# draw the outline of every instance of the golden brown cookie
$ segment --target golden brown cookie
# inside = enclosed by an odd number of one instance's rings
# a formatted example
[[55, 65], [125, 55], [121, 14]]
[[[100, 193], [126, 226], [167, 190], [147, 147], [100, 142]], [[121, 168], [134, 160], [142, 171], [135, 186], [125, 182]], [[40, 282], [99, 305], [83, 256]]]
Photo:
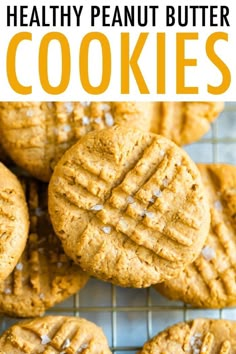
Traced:
[[50, 183], [49, 192], [49, 210], [55, 231], [62, 241], [66, 253], [85, 270], [97, 277], [124, 286], [145, 287], [175, 276], [182, 268], [195, 259], [200, 252], [209, 229], [209, 213], [198, 169], [183, 150], [165, 138], [154, 134], [119, 126], [97, 132], [91, 132], [84, 137], [68, 151], [64, 155], [56, 167]]
[[211, 164], [207, 165], [198, 165], [200, 170], [210, 206], [211, 220], [211, 227], [207, 239], [200, 255], [193, 264], [187, 266], [185, 270], [181, 272], [177, 278], [157, 285], [156, 289], [171, 299], [176, 299], [184, 301], [198, 307], [219, 308], [236, 305], [236, 285], [235, 281], [236, 277], [236, 166], [220, 164]]
[[168, 328], [147, 342], [139, 353], [140, 354], [216, 354], [232, 354], [236, 353], [236, 322], [227, 320], [196, 319], [185, 323], [179, 323]]
[[9, 171], [1, 162], [0, 165], [0, 282], [2, 281], [11, 273], [20, 257], [25, 247], [28, 234], [29, 224], [29, 220], [28, 211], [23, 190], [20, 183], [14, 174]]
[[160, 134], [172, 140], [180, 146], [194, 142], [200, 139], [210, 128], [210, 123], [214, 121], [223, 109], [225, 105], [221, 102], [157, 102], [153, 104], [153, 110], [151, 114], [153, 118], [152, 128], [151, 131], [155, 133]]
[[53, 354], [76, 354], [80, 353], [85, 354], [111, 354], [108, 345], [107, 340], [101, 328], [97, 326], [93, 323], [84, 319], [76, 317], [50, 316], [42, 318], [35, 318], [37, 319], [23, 321], [16, 324], [9, 328], [0, 338], [0, 354], [38, 354], [42, 353]]
[[30, 232], [25, 251], [16, 266], [14, 270], [5, 281], [0, 283], [0, 311], [11, 316], [30, 317], [41, 315], [45, 312], [45, 310], [75, 293], [85, 285], [88, 279], [87, 275], [65, 255], [60, 242], [54, 233], [49, 219], [47, 207], [47, 186], [32, 180], [26, 180], [26, 190], [30, 212]]
[[90, 102], [8, 102], [0, 103], [0, 129], [2, 142], [7, 152], [14, 162], [25, 169], [32, 175], [44, 181], [49, 181], [50, 177], [55, 165], [61, 157], [65, 151], [87, 133], [92, 130], [99, 130], [117, 124], [121, 124], [150, 131], [152, 118], [150, 114], [151, 108], [151, 103], [113, 102], [104, 103]]

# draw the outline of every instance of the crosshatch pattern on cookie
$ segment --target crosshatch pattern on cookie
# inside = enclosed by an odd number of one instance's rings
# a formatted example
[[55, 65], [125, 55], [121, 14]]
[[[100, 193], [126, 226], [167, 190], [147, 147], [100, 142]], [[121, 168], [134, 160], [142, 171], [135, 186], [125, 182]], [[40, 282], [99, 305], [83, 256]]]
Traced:
[[33, 354], [37, 353], [74, 354], [80, 353], [101, 354], [111, 354], [107, 342], [107, 340], [101, 328], [97, 326], [93, 323], [81, 318], [57, 316], [48, 316], [43, 318], [39, 318], [32, 320], [23, 321], [11, 327], [4, 333], [0, 339], [0, 353], [12, 352], [17, 353], [22, 353]]
[[211, 219], [211, 225], [209, 233], [204, 246], [200, 255], [196, 260], [183, 271], [177, 279], [173, 279], [157, 285], [156, 289], [171, 299], [178, 299], [199, 307], [221, 308], [227, 306], [232, 306], [236, 304], [236, 287], [235, 282], [236, 270], [235, 266], [236, 244], [235, 240], [236, 228], [236, 166], [220, 164], [210, 164], [208, 165], [200, 165], [198, 166], [202, 175], [203, 181], [210, 205]]
[[108, 130], [88, 135], [64, 155], [56, 169], [50, 184], [49, 195], [49, 208], [56, 232], [61, 239], [66, 252], [85, 269], [88, 268], [90, 272], [107, 280], [111, 280], [122, 285], [147, 286], [159, 279], [173, 276], [179, 269], [196, 257], [201, 248], [208, 229], [208, 210], [204, 197], [198, 171], [186, 154], [171, 142], [159, 136], [119, 127], [115, 127]]
[[227, 320], [196, 319], [195, 320], [183, 323], [179, 323], [168, 328], [147, 342], [139, 353], [140, 354], [148, 354], [152, 353], [159, 354], [163, 353], [170, 354], [176, 353], [181, 354], [187, 353], [198, 354], [227, 354], [234, 353], [236, 349], [235, 339], [236, 333], [236, 322]]
[[52, 172], [56, 164], [66, 150], [87, 133], [94, 130], [100, 130], [118, 124], [126, 125], [148, 131], [151, 129], [151, 103], [133, 102], [124, 103], [120, 102], [110, 102], [104, 103], [100, 102], [13, 102], [5, 103], [0, 103], [0, 118], [1, 140], [5, 148], [15, 163], [24, 168], [34, 176], [44, 181], [49, 181]]
[[75, 293], [86, 284], [89, 277], [64, 254], [60, 241], [54, 234], [48, 215], [47, 206], [47, 186], [32, 179], [26, 178], [22, 180], [27, 197], [30, 214], [30, 231], [25, 251], [16, 266], [13, 272], [7, 277], [5, 281], [0, 283], [0, 310], [7, 314], [24, 317], [30, 317], [42, 314], [46, 309], [63, 300]]

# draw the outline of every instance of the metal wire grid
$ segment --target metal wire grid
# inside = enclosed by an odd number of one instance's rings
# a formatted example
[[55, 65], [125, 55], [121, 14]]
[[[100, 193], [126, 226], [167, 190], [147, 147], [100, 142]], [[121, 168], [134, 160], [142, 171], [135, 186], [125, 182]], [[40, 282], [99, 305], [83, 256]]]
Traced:
[[[192, 318], [201, 317], [236, 319], [236, 309], [211, 310], [195, 309], [181, 302], [177, 302], [169, 301], [160, 295], [153, 289], [124, 289], [93, 279], [81, 291], [74, 296], [50, 310], [46, 314], [55, 314], [81, 316], [96, 323], [102, 327], [108, 339], [112, 352], [116, 354], [134, 354], [139, 350], [145, 341], [166, 327], [174, 323]], [[219, 162], [232, 163], [236, 164], [236, 102], [226, 104], [224, 111], [219, 119], [213, 124], [210, 132], [200, 141], [187, 147], [186, 150], [196, 162]], [[19, 320], [4, 317], [0, 321], [2, 331]]]

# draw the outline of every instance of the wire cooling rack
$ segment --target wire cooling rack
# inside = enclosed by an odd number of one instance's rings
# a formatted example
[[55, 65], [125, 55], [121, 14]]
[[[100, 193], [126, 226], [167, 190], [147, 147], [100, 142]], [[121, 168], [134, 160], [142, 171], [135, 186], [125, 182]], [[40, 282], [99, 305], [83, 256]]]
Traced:
[[[93, 279], [92, 278], [81, 292], [50, 310], [47, 314], [60, 315], [79, 316], [89, 319], [102, 327], [108, 339], [110, 346], [114, 354], [134, 354], [140, 349], [145, 341], [168, 326], [180, 321], [201, 317], [219, 318], [236, 319], [236, 308], [230, 308], [219, 310], [195, 309], [181, 302], [169, 301], [160, 295], [153, 289], [127, 289], [116, 287], [110, 284]], [[224, 111], [212, 126], [211, 131], [198, 142], [188, 146], [185, 149], [195, 162], [222, 162], [236, 164], [236, 102], [232, 103], [227, 103]], [[17, 319], [2, 317], [0, 321], [2, 331], [17, 321]]]

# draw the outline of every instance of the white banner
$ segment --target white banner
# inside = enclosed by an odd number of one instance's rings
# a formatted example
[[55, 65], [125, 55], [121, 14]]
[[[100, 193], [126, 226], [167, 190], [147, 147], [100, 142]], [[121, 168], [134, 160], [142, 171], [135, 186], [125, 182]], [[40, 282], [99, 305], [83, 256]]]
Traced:
[[118, 6], [116, 1], [72, 1], [50, 0], [46, 2], [40, 0], [10, 1], [0, 0], [0, 101], [30, 101], [34, 100], [53, 101], [91, 100], [98, 101], [123, 101], [127, 100], [142, 101], [209, 101], [234, 101], [236, 89], [236, 20], [236, 3], [232, 1], [205, 0], [201, 2], [191, 0], [170, 2], [153, 0], [140, 1], [120, 0]]

